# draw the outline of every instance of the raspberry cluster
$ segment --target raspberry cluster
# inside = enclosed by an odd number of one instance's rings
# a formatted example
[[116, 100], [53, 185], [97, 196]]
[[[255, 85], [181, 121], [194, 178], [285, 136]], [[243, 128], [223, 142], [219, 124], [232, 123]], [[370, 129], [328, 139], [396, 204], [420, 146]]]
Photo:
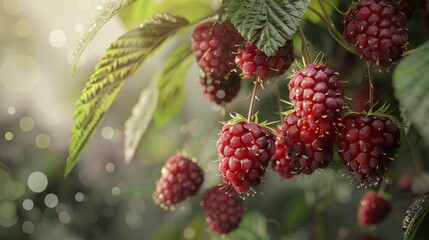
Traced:
[[408, 42], [408, 35], [406, 31], [406, 17], [401, 6], [395, 4], [389, 0], [361, 0], [347, 12], [344, 18], [344, 37], [349, 44], [354, 47], [358, 55], [367, 61], [383, 67], [388, 67], [393, 63], [398, 61], [406, 50], [406, 46]]
[[240, 88], [241, 77], [236, 72], [235, 57], [238, 47], [243, 41], [242, 37], [237, 31], [232, 24], [225, 22], [208, 21], [197, 25], [193, 31], [191, 39], [191, 47], [197, 63], [201, 70], [200, 82], [203, 87], [203, 93], [211, 101], [219, 105], [222, 105], [231, 101], [237, 94]]

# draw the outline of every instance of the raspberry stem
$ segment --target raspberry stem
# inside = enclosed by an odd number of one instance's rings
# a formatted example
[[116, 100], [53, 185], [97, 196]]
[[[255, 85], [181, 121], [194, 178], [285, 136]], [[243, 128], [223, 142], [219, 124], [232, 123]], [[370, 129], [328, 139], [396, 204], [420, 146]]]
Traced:
[[372, 78], [370, 62], [367, 61], [368, 78], [369, 86], [369, 98], [370, 110], [374, 105], [374, 91], [373, 78]]
[[251, 97], [250, 102], [250, 104], [248, 114], [248, 121], [251, 122], [253, 117], [253, 113], [255, 102], [255, 100], [257, 96], [257, 92], [261, 83], [261, 79], [258, 77], [256, 81], [254, 82], [254, 86]]
[[308, 48], [308, 44], [305, 36], [303, 31], [302, 30], [300, 26], [299, 25], [297, 29], [301, 39], [302, 45], [302, 50], [304, 58], [304, 65], [306, 65], [310, 63], [310, 56]]
[[281, 98], [280, 89], [278, 82], [278, 81], [275, 82], [276, 86], [275, 93], [277, 100], [279, 111], [279, 113], [281, 125], [283, 125], [283, 114], [282, 116], [283, 110]]
[[378, 196], [382, 197], [385, 191], [387, 185], [387, 181], [385, 180], [386, 181], [382, 181], [380, 185], [379, 189], [377, 193]]

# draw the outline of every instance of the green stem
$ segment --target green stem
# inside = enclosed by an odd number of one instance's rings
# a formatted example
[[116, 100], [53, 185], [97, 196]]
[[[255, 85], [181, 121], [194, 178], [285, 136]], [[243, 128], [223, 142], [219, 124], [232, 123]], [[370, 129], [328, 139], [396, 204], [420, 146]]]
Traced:
[[254, 86], [251, 97], [249, 109], [248, 114], [248, 121], [250, 122], [252, 121], [252, 117], [255, 103], [256, 98], [258, 89], [260, 84], [260, 79], [257, 79], [254, 84]]
[[303, 63], [306, 65], [310, 63], [310, 54], [309, 54], [307, 41], [301, 27], [299, 25], [297, 29], [301, 39], [302, 45], [302, 50], [305, 62]]
[[349, 45], [343, 37], [342, 35], [330, 21], [321, 13], [318, 10], [311, 6], [308, 6], [309, 11], [310, 10], [318, 16], [325, 24], [332, 37], [345, 49], [350, 52], [354, 54], [356, 54], [355, 49], [349, 46]]

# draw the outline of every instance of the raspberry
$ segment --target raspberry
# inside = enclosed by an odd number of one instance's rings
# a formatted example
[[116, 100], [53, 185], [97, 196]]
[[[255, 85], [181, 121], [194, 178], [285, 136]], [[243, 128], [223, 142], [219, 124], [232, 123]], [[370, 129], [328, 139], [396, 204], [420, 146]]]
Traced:
[[235, 192], [227, 193], [225, 188], [220, 189], [219, 187], [215, 186], [205, 191], [203, 195], [201, 205], [203, 209], [207, 225], [209, 226], [210, 231], [217, 233], [226, 234], [238, 227], [244, 212], [243, 204], [242, 201]]
[[364, 59], [379, 66], [388, 67], [393, 63], [398, 61], [406, 50], [406, 46], [408, 39], [408, 35], [405, 28], [406, 18], [402, 12], [400, 7], [394, 4], [389, 0], [362, 0], [347, 12], [344, 18], [344, 24], [345, 28], [343, 34], [347, 42], [354, 47], [358, 55]]
[[296, 112], [292, 112], [284, 117], [283, 133], [285, 144], [288, 149], [288, 155], [291, 159], [296, 169], [300, 170], [305, 174], [310, 175], [317, 169], [322, 168], [326, 168], [333, 156], [333, 141], [328, 141], [323, 137], [316, 135], [303, 120], [299, 118]]
[[338, 142], [339, 140], [340, 157], [347, 166], [347, 168], [353, 178], [363, 183], [377, 184], [380, 179], [391, 162], [396, 153], [396, 149], [400, 146], [400, 133], [397, 125], [388, 118], [380, 116], [361, 114], [350, 114], [343, 119], [344, 129], [339, 133]]
[[362, 234], [361, 234], [356, 237], [355, 240], [381, 240], [380, 238], [370, 235], [366, 233]]
[[241, 121], [237, 123], [227, 124], [223, 126], [217, 145], [217, 149], [220, 155], [219, 158], [220, 161], [219, 168], [225, 184], [234, 188], [237, 193], [241, 194], [248, 193], [247, 191], [260, 184], [272, 157], [276, 150], [275, 145], [275, 136], [269, 129], [252, 122]]
[[200, 82], [204, 88], [204, 93], [210, 101], [214, 102], [219, 105], [222, 105], [226, 103], [231, 102], [238, 93], [240, 89], [241, 81], [239, 74], [235, 72], [231, 72], [228, 76], [224, 77], [216, 77], [203, 74], [200, 78]]
[[245, 43], [242, 47], [238, 49], [238, 52], [235, 58], [235, 61], [238, 67], [242, 68], [242, 73], [244, 78], [249, 78], [258, 77], [262, 79], [269, 79], [284, 74], [291, 65], [294, 60], [293, 46], [291, 41], [287, 41], [285, 46], [279, 48], [277, 54], [273, 56], [268, 57], [264, 52], [260, 50], [254, 45], [248, 42]]
[[289, 83], [289, 87], [290, 93], [289, 97], [293, 105], [297, 115], [304, 119], [309, 125], [309, 127], [319, 134], [325, 134], [329, 137], [333, 138], [336, 134], [336, 129], [341, 120], [343, 113], [345, 99], [344, 92], [344, 87], [340, 75], [331, 68], [322, 64], [318, 65], [310, 64], [295, 73]]
[[399, 3], [400, 8], [401, 6], [402, 11], [405, 15], [407, 20], [410, 18], [416, 7], [418, 2], [418, 0], [401, 0]]
[[301, 173], [301, 170], [296, 168], [293, 163], [291, 158], [287, 155], [287, 151], [288, 151], [283, 139], [282, 131], [281, 127], [280, 127], [276, 129], [277, 135], [275, 143], [276, 147], [276, 151], [272, 158], [273, 166], [274, 171], [278, 172], [284, 179], [290, 179], [295, 175]]
[[234, 64], [234, 52], [236, 52], [238, 47], [243, 41], [241, 36], [231, 24], [225, 22], [221, 23], [217, 22], [206, 22], [196, 26], [192, 34], [192, 43], [191, 47], [193, 51], [198, 65], [204, 73], [213, 75], [215, 77], [223, 77], [236, 67]]
[[377, 224], [383, 220], [391, 210], [390, 202], [381, 196], [377, 195], [377, 193], [373, 192], [367, 192], [362, 198], [358, 207], [357, 217], [360, 224], [365, 225], [372, 225]]
[[154, 195], [155, 202], [164, 208], [167, 208], [186, 199], [189, 196], [195, 195], [204, 180], [204, 173], [202, 169], [189, 159], [179, 155], [174, 155], [169, 158], [162, 168], [161, 173], [162, 175], [160, 179], [157, 183]]

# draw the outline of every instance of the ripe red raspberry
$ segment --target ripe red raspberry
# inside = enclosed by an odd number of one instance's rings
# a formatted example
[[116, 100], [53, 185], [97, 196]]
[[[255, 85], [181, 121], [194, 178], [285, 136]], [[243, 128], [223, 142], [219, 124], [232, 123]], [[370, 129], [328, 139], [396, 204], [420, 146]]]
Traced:
[[333, 140], [328, 140], [315, 134], [308, 126], [308, 124], [299, 117], [296, 112], [292, 112], [284, 117], [283, 133], [285, 144], [288, 149], [288, 155], [292, 160], [294, 167], [308, 175], [313, 173], [317, 169], [322, 168], [326, 168], [333, 156]]
[[264, 52], [260, 50], [254, 45], [248, 42], [238, 49], [238, 52], [235, 58], [235, 61], [238, 67], [242, 68], [242, 73], [244, 78], [249, 78], [258, 77], [262, 79], [269, 79], [284, 74], [289, 68], [294, 61], [293, 46], [291, 41], [287, 41], [285, 46], [279, 48], [277, 54], [273, 56], [268, 57]]
[[399, 3], [400, 8], [401, 7], [402, 11], [406, 16], [407, 21], [411, 16], [414, 11], [415, 7], [416, 8], [418, 1], [419, 0], [401, 0]]
[[252, 122], [239, 121], [241, 122], [230, 124], [226, 124], [222, 129], [217, 145], [217, 149], [220, 155], [219, 158], [220, 161], [219, 168], [225, 184], [234, 188], [237, 193], [241, 194], [248, 193], [248, 190], [260, 184], [272, 157], [276, 150], [275, 145], [275, 136], [269, 129]]
[[408, 35], [405, 28], [406, 18], [399, 6], [394, 4], [389, 0], [362, 0], [347, 12], [344, 18], [344, 37], [349, 44], [354, 47], [358, 55], [364, 59], [379, 66], [388, 67], [393, 63], [398, 61], [406, 50], [406, 46], [408, 39]]
[[204, 173], [202, 169], [189, 159], [179, 155], [174, 155], [169, 158], [164, 165], [161, 170], [162, 175], [160, 179], [157, 183], [154, 195], [155, 202], [164, 208], [167, 208], [186, 199], [189, 196], [195, 195], [200, 187], [204, 179]]
[[231, 102], [238, 93], [240, 89], [241, 83], [241, 78], [238, 73], [232, 72], [225, 77], [219, 77], [211, 76], [203, 74], [200, 78], [200, 82], [204, 88], [204, 94], [210, 101], [214, 102], [219, 105], [223, 105], [223, 104]]
[[197, 25], [192, 34], [191, 46], [198, 65], [205, 74], [210, 74], [215, 77], [223, 77], [236, 67], [234, 63], [234, 54], [237, 50], [238, 46], [243, 42], [241, 35], [236, 30], [232, 24], [225, 22], [221, 23], [217, 22], [207, 22]]
[[295, 73], [289, 83], [289, 87], [290, 93], [289, 97], [293, 105], [297, 115], [303, 119], [308, 123], [310, 128], [314, 130], [318, 135], [324, 134], [332, 138], [336, 135], [336, 130], [342, 118], [345, 100], [344, 91], [344, 87], [340, 75], [334, 71], [334, 69], [322, 64], [318, 65], [314, 64], [309, 64]]
[[202, 198], [201, 205], [203, 209], [207, 225], [209, 226], [210, 231], [222, 234], [226, 234], [238, 227], [244, 212], [243, 204], [243, 200], [234, 192], [228, 193], [223, 187], [222, 189], [216, 186], [205, 191]]
[[339, 133], [338, 142], [340, 153], [340, 157], [347, 166], [348, 171], [350, 172], [351, 176], [362, 183], [377, 184], [382, 177], [386, 169], [392, 161], [397, 149], [400, 145], [400, 133], [397, 125], [388, 118], [380, 116], [361, 114], [350, 114], [343, 118], [344, 129]]
[[283, 139], [282, 128], [280, 127], [275, 130], [277, 134], [275, 143], [276, 147], [276, 151], [272, 158], [273, 166], [274, 171], [278, 172], [284, 179], [290, 179], [295, 175], [301, 173], [301, 170], [296, 168], [296, 167], [293, 163], [292, 159], [286, 154], [288, 150], [285, 144]]
[[387, 216], [391, 209], [390, 202], [381, 196], [380, 196], [375, 192], [367, 192], [362, 198], [358, 207], [357, 217], [360, 224], [365, 225], [372, 225], [380, 223]]

